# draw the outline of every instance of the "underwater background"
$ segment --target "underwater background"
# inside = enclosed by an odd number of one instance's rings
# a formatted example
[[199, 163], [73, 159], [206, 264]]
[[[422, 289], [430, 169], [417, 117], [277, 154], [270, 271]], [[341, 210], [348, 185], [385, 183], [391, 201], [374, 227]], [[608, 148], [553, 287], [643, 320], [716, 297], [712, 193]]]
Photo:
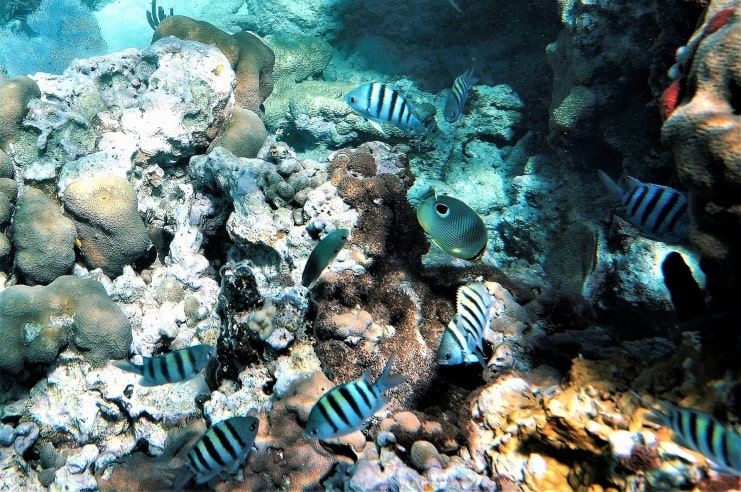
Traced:
[[636, 0], [419, 0], [404, 2], [345, 0], [272, 1], [0, 0], [0, 392], [0, 490], [411, 490], [604, 491], [608, 490], [741, 490], [741, 333], [739, 329], [741, 202], [741, 0]]

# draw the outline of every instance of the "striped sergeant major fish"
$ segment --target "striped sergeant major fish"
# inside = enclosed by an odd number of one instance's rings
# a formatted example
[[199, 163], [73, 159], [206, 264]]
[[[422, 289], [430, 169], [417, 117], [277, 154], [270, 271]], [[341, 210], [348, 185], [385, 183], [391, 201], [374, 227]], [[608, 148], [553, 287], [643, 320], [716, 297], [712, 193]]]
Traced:
[[325, 439], [341, 436], [359, 429], [364, 421], [380, 410], [388, 403], [388, 399], [383, 392], [404, 382], [409, 376], [400, 374], [390, 375], [393, 358], [393, 354], [389, 359], [382, 373], [374, 383], [366, 371], [359, 379], [334, 387], [320, 397], [311, 410], [305, 428], [304, 433], [307, 438]]
[[446, 120], [450, 123], [457, 121], [461, 117], [468, 97], [470, 87], [475, 84], [478, 80], [473, 73], [473, 66], [471, 68], [459, 76], [455, 79], [444, 108], [443, 113]]
[[355, 111], [367, 118], [372, 127], [385, 135], [380, 123], [391, 123], [410, 135], [419, 135], [425, 133], [425, 127], [413, 113], [413, 106], [396, 90], [382, 83], [375, 82], [362, 85], [349, 92], [345, 98], [345, 102]]
[[645, 183], [631, 177], [627, 177], [627, 190], [616, 183], [603, 171], [599, 170], [598, 174], [601, 181], [613, 197], [621, 202], [626, 220], [643, 232], [647, 236], [668, 243], [679, 243], [688, 240], [690, 227], [687, 199], [684, 194], [672, 188], [655, 184]]
[[259, 427], [259, 419], [251, 416], [236, 416], [216, 423], [205, 432], [185, 455], [185, 466], [171, 471], [175, 474], [172, 490], [179, 490], [194, 477], [197, 484], [202, 484], [211, 480], [219, 474], [227, 475], [234, 473], [243, 462], [251, 450]]
[[494, 298], [485, 284], [477, 282], [462, 286], [458, 289], [456, 298], [457, 310], [443, 333], [437, 355], [438, 365], [454, 365], [480, 363], [484, 368], [486, 365], [486, 358], [484, 352], [484, 340], [487, 332], [491, 331], [491, 321], [494, 315]]
[[199, 344], [154, 357], [143, 357], [143, 365], [137, 365], [127, 360], [116, 360], [110, 361], [114, 366], [126, 371], [135, 373], [143, 376], [138, 383], [143, 386], [153, 386], [183, 381], [193, 377], [201, 371], [216, 354], [216, 347], [204, 344]]
[[741, 477], [741, 434], [731, 427], [723, 424], [714, 417], [700, 410], [676, 406], [666, 402], [659, 402], [658, 408], [645, 402], [643, 398], [636, 393], [632, 392], [651, 412], [646, 419], [658, 425], [669, 427], [674, 433], [673, 438], [678, 444], [701, 454], [711, 462], [712, 468], [720, 473]]

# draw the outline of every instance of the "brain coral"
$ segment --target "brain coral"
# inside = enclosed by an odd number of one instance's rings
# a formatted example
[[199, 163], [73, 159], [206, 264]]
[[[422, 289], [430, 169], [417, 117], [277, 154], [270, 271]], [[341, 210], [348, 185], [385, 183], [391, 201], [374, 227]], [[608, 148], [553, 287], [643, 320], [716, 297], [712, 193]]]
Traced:
[[124, 266], [133, 262], [144, 255], [150, 246], [147, 230], [137, 211], [137, 198], [135, 192], [126, 179], [118, 177], [99, 177], [78, 180], [68, 185], [62, 198], [65, 208], [75, 221], [81, 249], [86, 264], [91, 268], [101, 268], [106, 275], [117, 276], [121, 274]]
[[185, 16], [169, 16], [160, 23], [153, 36], [152, 42], [170, 36], [201, 42], [205, 44], [215, 44], [227, 58], [235, 72], [237, 80], [235, 91], [235, 99], [240, 107], [253, 111], [259, 115], [263, 114], [262, 104], [272, 91], [273, 87], [272, 73], [275, 62], [275, 56], [272, 50], [257, 37], [247, 32], [242, 32], [231, 35], [206, 22], [195, 20]]
[[109, 299], [103, 286], [98, 281], [63, 275], [47, 286], [36, 286], [14, 285], [0, 293], [0, 370], [13, 373], [19, 373], [27, 363], [40, 364], [53, 362], [61, 348], [68, 344], [83, 355], [86, 361], [94, 365], [103, 365], [108, 359], [125, 357], [132, 341], [131, 327], [127, 318], [116, 304]]
[[0, 85], [0, 101], [2, 101], [0, 108], [0, 149], [7, 149], [9, 143], [13, 141], [21, 128], [21, 123], [28, 110], [27, 105], [31, 99], [40, 97], [40, 91], [37, 83], [25, 76], [20, 76], [11, 79]]
[[286, 82], [299, 82], [323, 71], [329, 63], [333, 55], [332, 47], [322, 38], [295, 33], [283, 33], [276, 35], [265, 35], [264, 42], [275, 52], [276, 60], [273, 75], [277, 83]]
[[223, 147], [230, 151], [235, 157], [255, 158], [262, 145], [265, 141], [267, 134], [264, 124], [257, 114], [251, 110], [235, 107], [230, 119], [227, 123], [223, 131], [211, 144], [210, 149], [214, 148], [218, 146]]
[[[687, 45], [699, 40], [686, 83], [686, 93], [679, 106], [664, 123], [662, 134], [664, 141], [673, 151], [680, 179], [688, 187], [693, 228], [691, 240], [702, 254], [702, 266], [707, 274], [708, 288], [716, 299], [734, 304], [741, 290], [741, 276], [737, 273], [741, 267], [741, 158], [741, 52], [741, 13], [738, 9], [738, 1], [722, 0], [711, 3], [701, 24]], [[733, 8], [737, 10], [729, 17], [721, 15]]]
[[12, 242], [15, 249], [15, 264], [27, 282], [33, 284], [45, 284], [66, 273], [70, 272], [74, 263], [74, 244], [76, 233], [74, 223], [63, 215], [58, 205], [45, 196], [43, 191], [27, 186], [18, 197], [13, 222], [13, 231]]

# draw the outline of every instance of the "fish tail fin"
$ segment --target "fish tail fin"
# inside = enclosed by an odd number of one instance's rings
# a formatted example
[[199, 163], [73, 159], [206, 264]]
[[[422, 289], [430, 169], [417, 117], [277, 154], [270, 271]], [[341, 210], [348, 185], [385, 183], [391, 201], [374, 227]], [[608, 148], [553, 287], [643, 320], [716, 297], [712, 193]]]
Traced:
[[394, 355], [392, 354], [389, 358], [385, 367], [375, 384], [380, 388], [382, 392], [400, 384], [407, 380], [408, 376], [404, 374], [391, 374], [391, 368], [393, 363]]
[[191, 479], [193, 477], [193, 473], [185, 466], [183, 466], [178, 468], [169, 470], [174, 476], [172, 480], [171, 490], [176, 491], [181, 491], [184, 487]]
[[621, 187], [611, 178], [602, 170], [598, 170], [598, 175], [600, 180], [607, 191], [617, 199], [621, 199], [625, 192], [623, 188]]
[[142, 375], [143, 371], [142, 367], [134, 364], [127, 359], [118, 359], [110, 361], [112, 365], [122, 370]]
[[660, 408], [658, 408], [635, 391], [631, 389], [630, 393], [641, 402], [641, 404], [647, 408], [650, 413], [645, 416], [646, 420], [655, 424], [665, 426], [668, 418], [667, 414], [665, 412], [667, 403], [659, 402]]

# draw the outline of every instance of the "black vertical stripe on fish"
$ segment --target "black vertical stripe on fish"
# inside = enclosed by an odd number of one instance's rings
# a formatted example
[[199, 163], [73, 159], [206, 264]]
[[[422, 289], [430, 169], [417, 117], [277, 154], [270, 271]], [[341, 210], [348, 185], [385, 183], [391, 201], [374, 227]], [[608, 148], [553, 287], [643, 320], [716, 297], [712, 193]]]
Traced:
[[351, 408], [355, 413], [359, 419], [363, 420], [363, 415], [355, 399], [346, 386], [341, 386], [339, 390], [340, 395], [345, 399]]
[[160, 357], [156, 359], [160, 363], [158, 368], [160, 373], [165, 381], [172, 381], [166, 358], [167, 357]]
[[644, 185], [635, 189], [630, 195], [628, 200], [628, 204], [632, 204], [628, 215], [635, 217], [636, 213], [640, 206], [647, 193], [647, 189]]
[[[723, 457], [726, 466], [732, 467], [740, 463], [731, 463], [731, 452], [729, 449], [729, 442], [732, 437], [732, 433], [724, 431], [719, 425], [715, 427], [719, 427], [719, 431], [722, 435], [720, 437], [720, 444], [721, 448], [717, 454]], [[738, 461], [741, 463], [741, 460]]]
[[368, 390], [364, 387], [367, 386], [363, 384], [359, 384], [357, 385], [356, 385], [358, 389], [358, 393], [362, 399], [365, 404], [366, 408], [371, 409], [372, 407], [371, 398], [373, 398], [373, 394], [369, 395]]
[[371, 392], [374, 396], [376, 400], [377, 399], [381, 396], [381, 392], [379, 388], [378, 388], [376, 384], [367, 384], [364, 379], [363, 381], [362, 381], [357, 384], [364, 384]]
[[218, 439], [221, 446], [231, 457], [231, 459], [236, 459], [238, 456], [238, 450], [234, 448], [232, 443], [230, 439], [221, 428], [218, 424], [212, 428], [215, 435]]
[[342, 408], [342, 405], [338, 402], [334, 393], [327, 394], [327, 401], [330, 405], [332, 409], [335, 413], [342, 421], [345, 425], [349, 426], [351, 425], [350, 421]]
[[[226, 419], [228, 420], [223, 421], [224, 426], [229, 430], [230, 434], [238, 443], [240, 447], [244, 447], [247, 443], [242, 437], [238, 429], [235, 428], [230, 419]], [[258, 423], [256, 422], [251, 425], [255, 425]], [[252, 427], [251, 430], [255, 430]]]
[[211, 460], [220, 466], [224, 466], [227, 462], [223, 458], [214, 445], [211, 439], [211, 435], [207, 433], [200, 443], [205, 447], [209, 457]]
[[314, 406], [320, 411], [320, 412], [325, 422], [326, 422], [331, 426], [334, 433], [338, 432], [339, 430], [338, 426], [335, 423], [333, 418], [331, 418], [324, 405], [320, 402]]
[[396, 116], [395, 112], [397, 100], [398, 95], [396, 91], [392, 91], [391, 96], [388, 103], [388, 107], [385, 116], [384, 114], [384, 119], [391, 122], [400, 121]]
[[640, 224], [646, 227], [652, 232], [656, 233], [659, 225], [659, 222], [652, 224], [648, 222], [649, 217], [654, 210], [661, 199], [664, 193], [665, 189], [660, 189], [656, 190], [651, 190], [653, 191], [650, 195], [648, 202], [646, 204], [640, 219]]
[[186, 377], [185, 360], [187, 357], [188, 367], [192, 367], [192, 361], [190, 355], [188, 351], [181, 351], [173, 354], [173, 358], [175, 359], [176, 367], [176, 372], [179, 379], [183, 379]]
[[[202, 473], [210, 469], [210, 464], [203, 455], [203, 453], [200, 446], [196, 446], [192, 448], [192, 453], [189, 453], [194, 470], [198, 472]], [[195, 457], [195, 459], [192, 458]]]
[[676, 193], [671, 193], [667, 190], [662, 190], [669, 194], [668, 198], [661, 208], [656, 216], [655, 224], [656, 224], [655, 230], [661, 230], [663, 225], [669, 216], [669, 215], [674, 209], [676, 205], [679, 200], [679, 195]]
[[148, 379], [152, 380], [156, 379], [154, 373], [154, 359], [144, 359], [142, 366], [142, 372], [144, 376]]
[[[687, 205], [686, 200], [677, 210], [675, 214], [672, 216], [671, 220], [668, 225], [668, 230], [674, 231], [678, 222], [687, 211]], [[679, 193], [676, 194], [678, 200], [679, 198]]]
[[386, 90], [386, 86], [382, 84], [377, 86], [373, 86], [377, 89], [374, 99], [373, 97], [374, 105], [373, 106], [376, 117], [381, 117], [385, 96]]

